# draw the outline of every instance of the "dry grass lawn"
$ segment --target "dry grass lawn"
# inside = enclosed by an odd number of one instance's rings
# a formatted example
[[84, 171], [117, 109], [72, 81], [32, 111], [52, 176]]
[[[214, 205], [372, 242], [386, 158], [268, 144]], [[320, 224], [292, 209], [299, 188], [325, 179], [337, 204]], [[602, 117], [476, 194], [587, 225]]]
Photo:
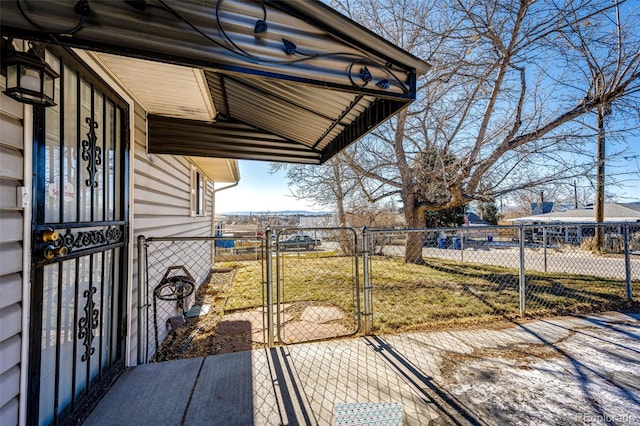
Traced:
[[[519, 304], [520, 296], [518, 270], [508, 268], [435, 259], [426, 259], [426, 265], [405, 264], [400, 258], [373, 257], [371, 261], [371, 274], [375, 331], [382, 333], [487, 323], [499, 320], [521, 320]], [[308, 255], [283, 257], [279, 266], [282, 279], [279, 296], [281, 303], [300, 301], [328, 302], [348, 312], [355, 312], [363, 306], [362, 292], [355, 290], [354, 276], [358, 273], [361, 288], [362, 284], [361, 271], [357, 271], [352, 259], [348, 257], [320, 257]], [[624, 281], [561, 273], [537, 273], [526, 277], [525, 319], [551, 315], [589, 312], [626, 306]], [[237, 272], [224, 310], [242, 309], [261, 305], [264, 295], [260, 262], [232, 262], [223, 266], [237, 266]]]
[[[517, 269], [427, 258], [424, 265], [407, 264], [400, 258], [374, 256], [371, 260], [373, 331], [378, 334], [408, 331], [450, 328], [500, 328], [520, 321], [547, 316], [585, 313], [627, 307], [624, 281], [569, 274], [538, 273], [526, 276], [525, 316], [520, 315], [520, 279]], [[216, 274], [197, 291], [196, 303], [211, 305], [211, 312], [206, 316], [187, 319], [186, 323], [170, 334], [158, 352], [156, 360], [175, 359], [217, 354], [229, 347], [233, 350], [243, 350], [265, 346], [251, 340], [251, 336], [227, 335], [220, 325], [225, 315], [262, 306], [265, 299], [265, 273], [260, 260], [234, 260], [216, 264], [216, 268], [228, 268], [228, 273]], [[281, 281], [273, 298], [283, 304], [285, 314], [293, 321], [303, 308], [310, 306], [335, 306], [344, 313], [348, 330], [356, 324], [357, 312], [363, 312], [362, 273], [352, 258], [325, 252], [284, 255], [274, 267], [274, 277], [277, 269]]]

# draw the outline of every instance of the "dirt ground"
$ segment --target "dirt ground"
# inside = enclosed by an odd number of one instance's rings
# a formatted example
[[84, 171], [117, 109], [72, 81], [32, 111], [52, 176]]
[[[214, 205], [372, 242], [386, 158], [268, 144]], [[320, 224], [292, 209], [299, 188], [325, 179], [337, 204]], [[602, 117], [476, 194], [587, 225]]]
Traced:
[[[207, 314], [190, 318], [186, 317], [184, 322], [171, 331], [161, 345], [153, 361], [164, 361], [207, 356], [262, 348], [266, 347], [266, 338], [265, 313], [262, 307], [258, 307], [232, 311], [224, 310], [236, 272], [234, 268], [214, 269], [209, 281], [201, 286], [196, 293], [194, 306], [210, 306]], [[285, 343], [319, 340], [332, 337], [349, 335], [356, 328], [356, 321], [352, 315], [335, 306], [321, 302], [299, 301], [280, 305], [281, 311], [279, 315], [282, 321], [279, 335], [275, 337], [276, 343], [280, 338]]]
[[[207, 305], [211, 306], [209, 312], [205, 315], [185, 319], [185, 323], [171, 331], [160, 347], [154, 361], [164, 361], [213, 355], [221, 353], [264, 347], [264, 345], [252, 342], [244, 333], [233, 333], [233, 330], [220, 330], [220, 324], [224, 315], [224, 308], [232, 285], [236, 270], [232, 268], [220, 268], [212, 271], [211, 279], [200, 287], [196, 293], [194, 304], [202, 306]], [[223, 350], [223, 348], [235, 348], [235, 350]]]
[[[190, 318], [184, 318], [184, 322], [171, 331], [162, 343], [154, 358], [155, 362], [200, 357], [262, 348], [266, 347], [265, 313], [261, 307], [230, 311], [225, 311], [225, 306], [232, 288], [237, 269], [233, 268], [219, 268], [212, 271], [210, 279], [197, 290], [193, 306], [210, 306], [207, 314]], [[283, 322], [275, 339], [287, 343], [311, 341], [350, 335], [355, 326], [355, 321], [351, 314], [343, 311], [336, 313], [340, 308], [317, 302], [303, 301], [281, 305], [279, 316]], [[468, 330], [481, 329], [492, 329], [497, 330], [510, 327], [519, 322], [513, 319], [509, 321], [494, 320], [490, 323], [466, 323], [464, 329]], [[514, 349], [510, 356], [528, 357], [537, 352], [531, 346], [523, 350]], [[437, 330], [457, 330], [460, 326], [448, 326], [439, 324]], [[453, 355], [447, 362], [454, 364], [464, 361]], [[538, 358], [545, 358], [545, 354], [539, 353]], [[542, 346], [542, 352], [548, 350]]]

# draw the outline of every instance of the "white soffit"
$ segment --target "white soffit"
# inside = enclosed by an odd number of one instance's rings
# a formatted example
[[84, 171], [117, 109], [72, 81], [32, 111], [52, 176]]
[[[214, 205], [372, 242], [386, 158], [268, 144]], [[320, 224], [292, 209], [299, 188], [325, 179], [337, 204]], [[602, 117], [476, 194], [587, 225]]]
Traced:
[[238, 165], [236, 160], [230, 159], [203, 157], [190, 157], [191, 161], [211, 180], [215, 182], [226, 183], [230, 182], [235, 183], [240, 180]]
[[148, 113], [171, 117], [213, 122], [216, 114], [202, 69], [193, 68], [158, 62], [100, 53], [92, 55], [110, 72], [117, 78], [126, 89], [141, 103]]

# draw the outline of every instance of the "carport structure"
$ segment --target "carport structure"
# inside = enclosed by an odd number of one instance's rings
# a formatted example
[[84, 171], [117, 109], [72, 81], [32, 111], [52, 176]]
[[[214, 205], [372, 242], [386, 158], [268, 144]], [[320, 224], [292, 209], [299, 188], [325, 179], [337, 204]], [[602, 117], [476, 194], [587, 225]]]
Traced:
[[416, 96], [416, 79], [430, 68], [425, 62], [398, 48], [318, 1], [227, 0], [211, 1], [76, 1], [42, 2], [20, 0], [2, 3], [2, 35], [84, 49], [119, 77], [128, 90], [152, 107], [149, 116], [149, 153], [320, 164], [412, 102]]

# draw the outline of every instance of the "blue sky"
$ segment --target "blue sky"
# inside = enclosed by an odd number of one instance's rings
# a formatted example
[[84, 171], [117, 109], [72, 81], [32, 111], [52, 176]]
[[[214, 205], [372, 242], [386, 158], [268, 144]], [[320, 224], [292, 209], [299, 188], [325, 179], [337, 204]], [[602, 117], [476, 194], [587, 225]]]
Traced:
[[[218, 192], [216, 196], [216, 212], [220, 213], [231, 212], [256, 212], [294, 210], [316, 211], [319, 209], [303, 201], [296, 200], [291, 194], [286, 182], [285, 171], [274, 174], [269, 173], [270, 162], [239, 160], [241, 182], [235, 187]], [[220, 188], [228, 184], [219, 184]]]
[[[606, 173], [623, 174], [616, 178], [621, 181], [623, 186], [619, 188], [611, 187], [605, 188], [606, 193], [616, 196], [618, 199], [613, 201], [627, 202], [636, 201], [640, 201], [640, 136], [636, 136], [627, 138], [624, 143], [616, 144], [614, 149], [619, 150], [626, 146], [625, 153], [610, 164], [605, 164]], [[607, 145], [607, 152], [612, 148]]]

